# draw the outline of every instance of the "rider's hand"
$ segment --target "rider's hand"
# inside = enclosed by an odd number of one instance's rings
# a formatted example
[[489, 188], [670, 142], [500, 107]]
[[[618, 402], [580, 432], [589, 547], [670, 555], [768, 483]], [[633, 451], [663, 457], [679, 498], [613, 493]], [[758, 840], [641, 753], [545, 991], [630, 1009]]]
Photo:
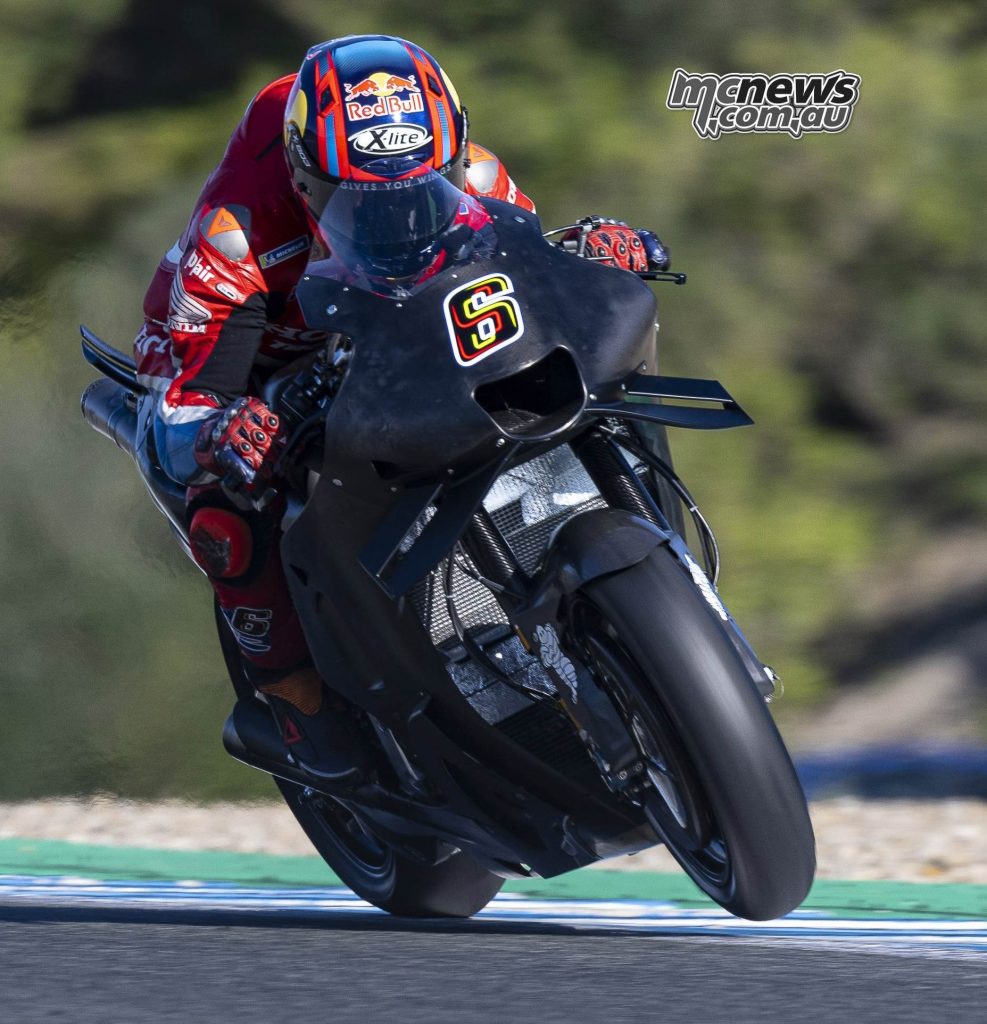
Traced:
[[667, 247], [657, 235], [647, 229], [637, 229], [636, 233], [644, 248], [647, 259], [649, 270], [665, 272], [670, 268], [670, 253]]
[[226, 409], [205, 421], [199, 431], [195, 443], [195, 457], [200, 466], [229, 484], [250, 494], [260, 492], [270, 479], [284, 443], [279, 418], [258, 398], [244, 397], [235, 402]]
[[594, 226], [587, 232], [583, 254], [606, 264], [635, 272], [651, 270], [666, 271], [670, 264], [669, 252], [661, 241], [653, 232], [643, 229], [632, 229], [623, 222], [605, 218], [593, 218]]

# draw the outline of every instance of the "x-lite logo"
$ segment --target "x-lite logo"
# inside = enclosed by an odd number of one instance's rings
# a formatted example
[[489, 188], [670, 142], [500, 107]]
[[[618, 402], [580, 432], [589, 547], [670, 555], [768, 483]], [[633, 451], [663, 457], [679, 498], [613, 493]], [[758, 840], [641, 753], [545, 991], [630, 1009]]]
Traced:
[[398, 154], [415, 150], [420, 148], [432, 137], [422, 125], [410, 124], [393, 124], [366, 128], [349, 137], [354, 147], [361, 152], [369, 154]]

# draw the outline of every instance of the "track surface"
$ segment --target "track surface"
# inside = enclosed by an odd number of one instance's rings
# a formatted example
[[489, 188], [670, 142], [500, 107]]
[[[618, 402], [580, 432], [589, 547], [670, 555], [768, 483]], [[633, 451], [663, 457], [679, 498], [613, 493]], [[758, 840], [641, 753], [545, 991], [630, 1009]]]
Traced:
[[809, 914], [753, 929], [709, 913], [684, 913], [657, 903], [575, 903], [498, 899], [482, 917], [469, 922], [408, 922], [386, 917], [339, 890], [275, 890], [216, 885], [90, 883], [73, 880], [8, 879], [0, 895], [0, 1019], [16, 1024], [62, 1020], [105, 1024], [166, 1021], [306, 1024], [310, 1021], [489, 1022], [758, 1021], [981, 1021], [987, 981], [987, 930], [982, 922], [906, 922], [907, 940], [885, 922], [856, 922], [853, 932]]

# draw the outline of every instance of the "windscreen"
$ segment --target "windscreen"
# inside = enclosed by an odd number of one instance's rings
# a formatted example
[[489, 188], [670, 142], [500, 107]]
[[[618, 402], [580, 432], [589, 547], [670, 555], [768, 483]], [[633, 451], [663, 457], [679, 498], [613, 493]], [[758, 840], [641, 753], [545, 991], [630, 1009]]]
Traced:
[[496, 241], [490, 217], [476, 200], [466, 195], [435, 170], [408, 158], [389, 158], [371, 162], [362, 169], [369, 179], [341, 181], [326, 206], [318, 226], [338, 275], [376, 292], [410, 294], [444, 268], [493, 253]]

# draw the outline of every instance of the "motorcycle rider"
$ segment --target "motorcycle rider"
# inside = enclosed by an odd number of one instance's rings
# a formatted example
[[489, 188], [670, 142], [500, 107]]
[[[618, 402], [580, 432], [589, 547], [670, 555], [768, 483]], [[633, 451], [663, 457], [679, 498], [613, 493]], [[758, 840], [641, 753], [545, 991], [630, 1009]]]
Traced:
[[[213, 586], [220, 609], [238, 644], [248, 679], [268, 700], [293, 759], [314, 775], [337, 780], [357, 776], [364, 757], [346, 709], [337, 702], [314, 669], [279, 559], [279, 503], [258, 510], [249, 499], [267, 491], [279, 450], [281, 421], [256, 395], [258, 379], [330, 340], [325, 332], [307, 329], [293, 292], [314, 247], [322, 255], [329, 248], [318, 223], [331, 196], [342, 182], [373, 180], [372, 162], [401, 155], [431, 167], [469, 195], [505, 200], [529, 211], [535, 208], [492, 153], [468, 139], [466, 113], [450, 80], [432, 57], [414, 43], [388, 36], [350, 36], [312, 46], [297, 73], [277, 79], [258, 92], [233, 134], [222, 160], [206, 181], [183, 235], [160, 263], [144, 299], [145, 322], [134, 343], [139, 381], [150, 389], [153, 446], [163, 470], [188, 488], [187, 522], [192, 555]], [[655, 237], [610, 220], [586, 233], [581, 253], [632, 271], [664, 266], [665, 255]]]

